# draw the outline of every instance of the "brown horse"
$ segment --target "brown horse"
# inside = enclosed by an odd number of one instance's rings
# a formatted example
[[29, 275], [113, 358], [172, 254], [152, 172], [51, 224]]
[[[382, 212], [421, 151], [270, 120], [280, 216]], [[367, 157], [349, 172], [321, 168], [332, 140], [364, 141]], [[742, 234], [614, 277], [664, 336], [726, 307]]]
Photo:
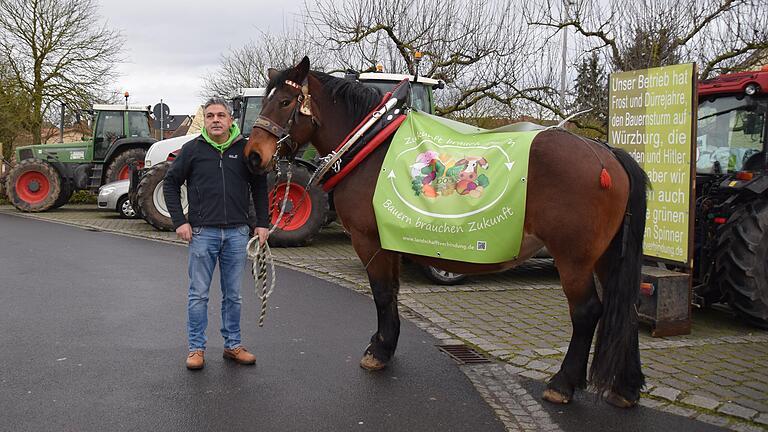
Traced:
[[[642, 169], [626, 152], [609, 148], [559, 129], [540, 132], [535, 138], [530, 149], [524, 234], [519, 260], [488, 265], [444, 260], [429, 257], [409, 256], [412, 260], [458, 273], [494, 272], [508, 269], [528, 258], [545, 245], [555, 260], [569, 305], [572, 324], [572, 337], [560, 370], [549, 382], [543, 398], [556, 403], [569, 403], [575, 389], [586, 387], [588, 357], [594, 333], [599, 327], [589, 381], [609, 403], [623, 407], [636, 405], [644, 380], [640, 365], [637, 320], [635, 306], [639, 291], [642, 242], [645, 222], [647, 177]], [[270, 68], [266, 100], [246, 146], [245, 155], [253, 172], [262, 173], [272, 170], [278, 156], [292, 157], [300, 145], [311, 141], [321, 155], [328, 155], [380, 101], [379, 93], [358, 83], [310, 70], [306, 56], [298, 65], [279, 72]], [[382, 369], [391, 360], [397, 345], [400, 325], [397, 306], [400, 265], [400, 253], [381, 249], [372, 200], [379, 170], [389, 145], [386, 141], [336, 186], [333, 196], [336, 212], [351, 237], [353, 246], [367, 272], [377, 310], [378, 326], [359, 364], [368, 371]], [[601, 165], [612, 178], [612, 186], [601, 185]], [[594, 274], [599, 280], [603, 293], [599, 297]]]

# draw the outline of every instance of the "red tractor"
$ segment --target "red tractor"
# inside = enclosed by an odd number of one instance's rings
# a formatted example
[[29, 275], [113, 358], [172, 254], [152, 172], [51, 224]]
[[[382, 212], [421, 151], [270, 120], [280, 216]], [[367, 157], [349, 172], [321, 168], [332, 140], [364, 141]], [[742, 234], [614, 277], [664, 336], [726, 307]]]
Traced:
[[737, 314], [753, 325], [768, 329], [768, 152], [768, 66], [759, 71], [740, 72], [700, 81], [698, 91], [699, 100], [696, 163], [696, 208], [694, 262], [694, 284], [695, 302], [702, 306], [726, 301]]

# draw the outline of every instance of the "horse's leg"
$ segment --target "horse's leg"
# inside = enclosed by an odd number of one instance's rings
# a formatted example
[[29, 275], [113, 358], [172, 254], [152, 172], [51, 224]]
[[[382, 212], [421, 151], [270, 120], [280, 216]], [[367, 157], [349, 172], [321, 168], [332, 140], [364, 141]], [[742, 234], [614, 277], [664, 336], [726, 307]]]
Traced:
[[557, 261], [564, 291], [568, 299], [572, 326], [572, 335], [567, 352], [560, 369], [548, 383], [547, 388], [542, 395], [545, 400], [555, 403], [569, 403], [576, 388], [585, 388], [588, 357], [595, 329], [602, 313], [602, 306], [597, 294], [592, 273], [580, 265], [572, 265]]
[[380, 249], [377, 242], [376, 249], [366, 241], [356, 241], [353, 233], [353, 244], [362, 262], [368, 265], [366, 269], [377, 311], [378, 330], [373, 334], [360, 362], [360, 366], [368, 370], [378, 370], [383, 369], [393, 356], [397, 346], [400, 329], [400, 323], [397, 302], [399, 287], [400, 256], [396, 253]]

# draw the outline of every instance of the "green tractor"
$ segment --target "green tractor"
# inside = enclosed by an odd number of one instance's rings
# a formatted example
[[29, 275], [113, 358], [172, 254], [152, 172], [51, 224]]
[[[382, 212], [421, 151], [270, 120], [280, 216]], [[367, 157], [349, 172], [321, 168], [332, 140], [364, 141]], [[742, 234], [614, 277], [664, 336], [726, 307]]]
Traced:
[[143, 164], [146, 151], [156, 140], [152, 137], [151, 122], [149, 107], [121, 105], [94, 105], [92, 110], [87, 111], [92, 117], [93, 137], [89, 140], [67, 143], [25, 146], [16, 148], [17, 164], [11, 168], [6, 177], [6, 192], [10, 201], [18, 210], [26, 212], [41, 212], [57, 208], [67, 203], [73, 192], [77, 190], [97, 191], [101, 185], [115, 181], [128, 178], [130, 164]]

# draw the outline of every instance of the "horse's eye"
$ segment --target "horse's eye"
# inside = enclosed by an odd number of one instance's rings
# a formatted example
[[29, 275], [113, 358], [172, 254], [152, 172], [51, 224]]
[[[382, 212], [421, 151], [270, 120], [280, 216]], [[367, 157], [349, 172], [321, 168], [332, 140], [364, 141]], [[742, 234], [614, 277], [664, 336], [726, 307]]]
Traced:
[[281, 107], [286, 107], [290, 104], [291, 100], [289, 99], [285, 99], [280, 102]]

